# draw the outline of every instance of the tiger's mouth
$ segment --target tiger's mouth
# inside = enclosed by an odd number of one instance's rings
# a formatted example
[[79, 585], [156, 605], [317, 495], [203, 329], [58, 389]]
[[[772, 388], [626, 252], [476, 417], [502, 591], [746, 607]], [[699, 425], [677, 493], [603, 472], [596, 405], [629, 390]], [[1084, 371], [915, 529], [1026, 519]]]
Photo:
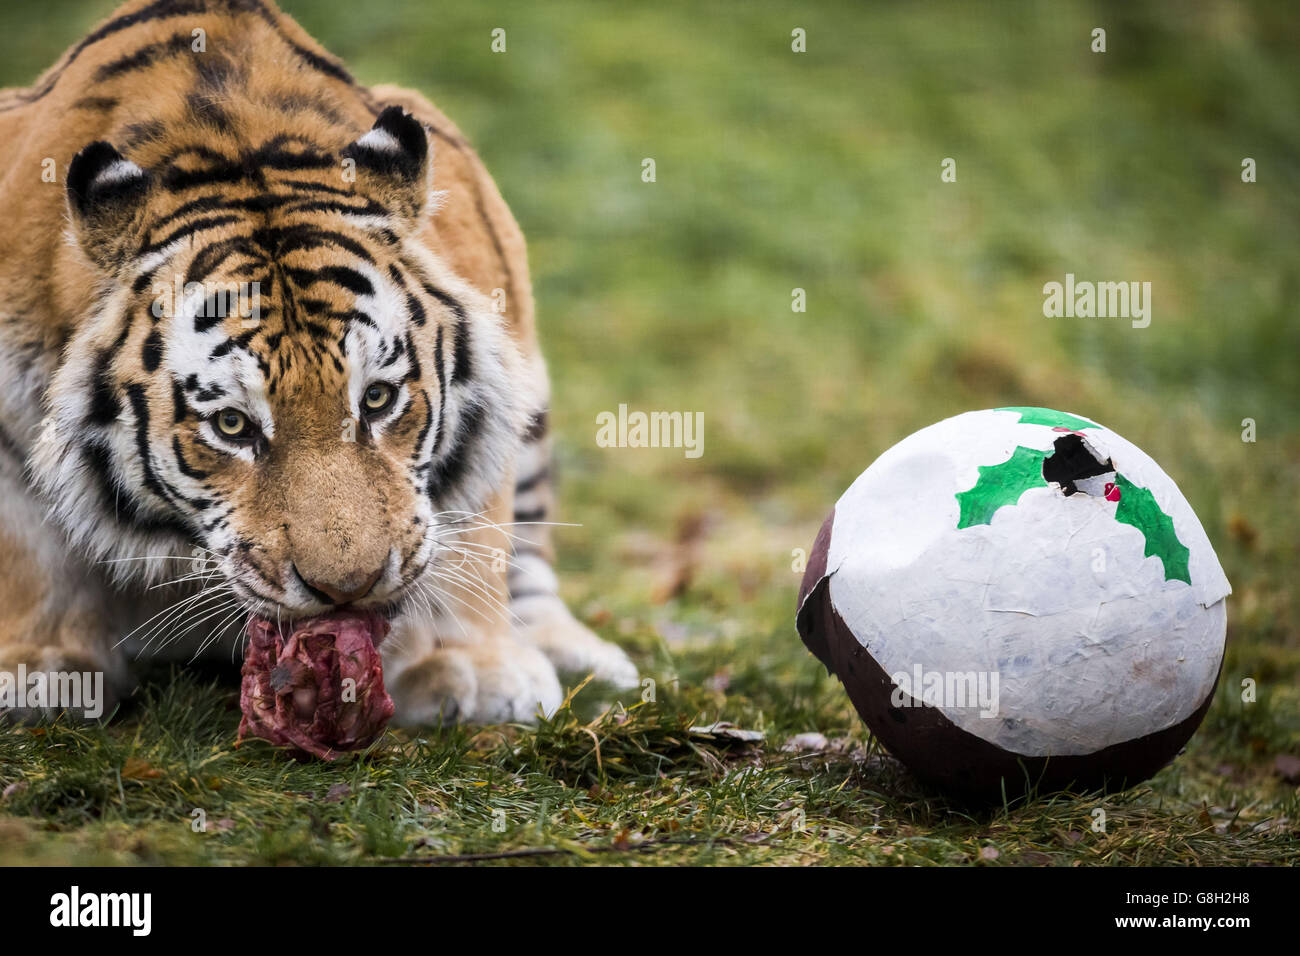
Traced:
[[246, 631], [251, 639], [256, 634], [266, 639], [278, 639], [282, 642], [295, 635], [337, 635], [345, 633], [368, 638], [372, 646], [377, 649], [390, 630], [393, 615], [384, 609], [346, 606], [329, 612], [303, 617], [273, 620], [269, 617], [254, 613], [250, 616]]

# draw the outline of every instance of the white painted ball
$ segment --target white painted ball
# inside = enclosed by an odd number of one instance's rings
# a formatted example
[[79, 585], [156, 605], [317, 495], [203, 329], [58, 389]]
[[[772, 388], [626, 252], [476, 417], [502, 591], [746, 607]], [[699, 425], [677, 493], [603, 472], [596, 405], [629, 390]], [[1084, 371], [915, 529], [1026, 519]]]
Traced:
[[916, 432], [881, 455], [843, 494], [818, 537], [799, 597], [798, 626], [806, 644], [840, 679], [872, 732], [921, 778], [962, 794], [995, 797], [1006, 791], [1113, 788], [1134, 784], [1162, 768], [1190, 738], [1209, 707], [1224, 656], [1228, 583], [1204, 529], [1174, 482], [1149, 456], [1117, 434], [1081, 416], [1040, 408], [1007, 408], [964, 413]]

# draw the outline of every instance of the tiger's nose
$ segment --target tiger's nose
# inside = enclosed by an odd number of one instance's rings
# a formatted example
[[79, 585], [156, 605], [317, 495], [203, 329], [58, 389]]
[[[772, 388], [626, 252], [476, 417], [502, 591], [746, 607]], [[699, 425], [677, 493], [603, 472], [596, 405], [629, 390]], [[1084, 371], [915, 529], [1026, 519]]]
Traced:
[[323, 580], [308, 580], [294, 565], [293, 570], [298, 579], [311, 594], [323, 603], [337, 605], [347, 604], [364, 598], [371, 590], [381, 575], [383, 568], [378, 569], [361, 581], [360, 585], [352, 588], [346, 587], [346, 580], [356, 580], [362, 576], [358, 574], [349, 575], [345, 581], [327, 582]]

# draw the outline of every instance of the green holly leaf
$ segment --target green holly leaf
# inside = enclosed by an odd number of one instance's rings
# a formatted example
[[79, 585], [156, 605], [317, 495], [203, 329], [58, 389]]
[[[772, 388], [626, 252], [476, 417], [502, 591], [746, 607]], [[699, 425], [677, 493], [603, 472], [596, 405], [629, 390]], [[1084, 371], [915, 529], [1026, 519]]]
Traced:
[[1002, 407], [994, 410], [1005, 411], [1011, 411], [1020, 413], [1019, 423], [1039, 424], [1051, 427], [1060, 427], [1076, 430], [1101, 427], [1095, 423], [1082, 418], [1052, 409], [1037, 407]]
[[996, 465], [978, 467], [979, 476], [973, 488], [955, 495], [960, 507], [958, 530], [976, 525], [990, 523], [995, 512], [1001, 507], [1016, 504], [1024, 492], [1032, 488], [1047, 486], [1042, 471], [1044, 460], [1051, 450], [1039, 450], [1018, 446], [1007, 461]]
[[1115, 515], [1117, 521], [1133, 526], [1143, 534], [1146, 542], [1144, 556], [1156, 556], [1163, 562], [1165, 580], [1181, 580], [1190, 585], [1189, 559], [1190, 551], [1177, 537], [1171, 516], [1162, 510], [1149, 490], [1136, 485], [1117, 473], [1115, 482], [1121, 493]]

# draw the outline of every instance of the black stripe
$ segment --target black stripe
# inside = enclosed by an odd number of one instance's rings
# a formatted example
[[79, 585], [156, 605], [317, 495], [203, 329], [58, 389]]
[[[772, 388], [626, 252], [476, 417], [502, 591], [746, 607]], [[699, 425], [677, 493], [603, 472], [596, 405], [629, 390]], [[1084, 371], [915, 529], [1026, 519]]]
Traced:
[[251, 157], [254, 165], [277, 170], [327, 169], [333, 167], [337, 161], [334, 156], [312, 147], [297, 151], [282, 148], [281, 144], [273, 142], [258, 149]]
[[388, 346], [382, 343], [384, 356], [383, 360], [379, 363], [381, 368], [386, 368], [392, 365], [402, 356], [405, 347], [403, 339], [394, 339], [391, 351]]
[[112, 379], [110, 367], [116, 354], [116, 349], [102, 349], [96, 354], [91, 379], [91, 402], [85, 420], [90, 424], [100, 426], [108, 425], [117, 419], [121, 412], [122, 406]]
[[147, 68], [164, 57], [191, 51], [192, 35], [188, 32], [177, 32], [167, 39], [149, 44], [98, 68], [94, 76], [94, 81], [101, 82], [141, 69]]
[[144, 386], [138, 383], [130, 383], [125, 387], [137, 422], [135, 432], [137, 451], [140, 459], [145, 487], [167, 503], [184, 503], [199, 511], [205, 510], [211, 506], [211, 502], [203, 498], [190, 499], [168, 484], [155, 470], [151, 453], [148, 431], [150, 421], [147, 399]]
[[129, 152], [143, 143], [155, 141], [162, 138], [166, 131], [166, 125], [161, 120], [152, 120], [130, 124], [122, 128], [120, 139], [122, 149]]
[[172, 192], [181, 192], [200, 186], [218, 184], [232, 184], [241, 181], [245, 175], [245, 169], [238, 164], [227, 161], [207, 168], [189, 171], [170, 165], [164, 170], [161, 179], [165, 188]]
[[171, 516], [142, 515], [139, 503], [118, 479], [112, 467], [110, 451], [105, 443], [98, 441], [92, 441], [83, 446], [82, 458], [90, 475], [98, 487], [104, 508], [113, 514], [115, 522], [144, 533], [168, 533], [189, 538], [189, 526]]
[[345, 189], [314, 181], [292, 180], [285, 179], [280, 181], [281, 185], [304, 191], [319, 191], [334, 195], [357, 198], [364, 198], [357, 196], [355, 189]]
[[285, 41], [297, 55], [311, 67], [316, 70], [349, 85], [354, 83], [352, 76], [340, 65], [326, 58], [291, 41], [286, 37], [282, 37]]
[[[304, 320], [301, 324], [301, 328], [307, 331], [316, 340], [322, 342], [332, 341], [334, 338], [334, 332], [329, 328], [316, 322], [309, 320]], [[292, 352], [285, 357], [287, 359], [291, 358]]]
[[265, 233], [276, 232], [274, 248], [275, 255], [283, 256], [293, 251], [333, 246], [343, 249], [368, 263], [374, 263], [374, 257], [365, 246], [350, 237], [336, 231], [317, 228], [308, 224], [303, 224], [282, 229], [270, 230], [260, 230], [254, 233], [253, 239], [260, 243], [263, 238], [272, 238]]
[[181, 383], [177, 378], [172, 377], [172, 391], [174, 415], [174, 423], [182, 423], [188, 416], [190, 411], [188, 403], [185, 396], [184, 389]]
[[533, 415], [522, 438], [525, 443], [536, 443], [546, 437], [549, 425], [549, 417], [548, 410], [543, 409]]
[[187, 462], [178, 436], [172, 435], [172, 450], [180, 471], [187, 476], [198, 480], [202, 480], [208, 478], [208, 473], [194, 468]]
[[[336, 162], [334, 155], [299, 137], [280, 135], [235, 159], [205, 146], [189, 146], [173, 154], [161, 172], [160, 178], [165, 188], [175, 193], [203, 185], [234, 183], [246, 180], [262, 185], [266, 184], [265, 169], [283, 170], [322, 169], [332, 168]], [[182, 156], [194, 156], [207, 161], [207, 165], [198, 169], [184, 169], [177, 163]], [[374, 208], [383, 209], [371, 201], [364, 209], [369, 213]], [[294, 144], [302, 145], [300, 150], [285, 148]], [[301, 205], [311, 206], [310, 202]]]
[[208, 52], [196, 58], [195, 63], [198, 91], [203, 94], [226, 93], [233, 82], [243, 78], [243, 70], [223, 54], [215, 52]]
[[151, 225], [150, 232], [155, 232], [193, 212], [206, 212], [218, 209], [230, 208], [234, 203], [218, 195], [209, 195], [186, 201], [170, 213], [154, 221]]
[[298, 93], [283, 93], [270, 96], [270, 101], [279, 111], [288, 113], [307, 112], [314, 113], [335, 125], [346, 125], [347, 120], [327, 102], [320, 98]]
[[72, 108], [107, 112], [116, 108], [118, 104], [118, 99], [111, 97], [88, 96], [77, 100], [72, 104]]
[[[235, 265], [231, 270], [232, 275], [240, 278], [251, 279], [259, 286], [272, 284], [270, 274], [267, 270], [267, 264], [263, 262], [250, 261]], [[264, 314], [269, 310], [274, 311], [272, 306], [262, 306]]]
[[354, 319], [368, 325], [374, 325], [373, 320], [369, 316], [359, 312], [354, 313], [334, 309], [331, 302], [308, 295], [304, 295], [297, 299], [297, 306], [303, 315], [351, 321]]
[[421, 281], [422, 288], [446, 307], [452, 310], [458, 319], [466, 317], [466, 309], [459, 301], [449, 294], [437, 288], [431, 282]]
[[226, 389], [219, 384], [214, 383], [198, 389], [195, 394], [196, 401], [205, 403], [226, 396]]
[[351, 268], [339, 266], [329, 266], [313, 270], [284, 267], [284, 274], [299, 287], [309, 287], [318, 282], [331, 282], [342, 286], [358, 296], [373, 296], [374, 290], [369, 280], [361, 273]]
[[466, 381], [473, 375], [472, 353], [469, 344], [468, 314], [464, 306], [458, 299], [438, 288], [427, 280], [421, 280], [421, 286], [425, 292], [436, 299], [445, 307], [451, 310], [456, 319], [456, 325], [453, 346], [455, 354], [451, 380], [453, 384]]
[[149, 415], [144, 387], [137, 383], [130, 383], [126, 389], [136, 420], [136, 436], [137, 452], [140, 456], [145, 486], [157, 496], [170, 503], [173, 499], [170, 492], [154, 473], [150, 452], [148, 431]]
[[143, 344], [142, 351], [142, 362], [146, 371], [151, 373], [157, 370], [161, 362], [163, 347], [162, 337], [156, 329], [155, 329], [150, 331]]
[[156, 270], [151, 270], [141, 273], [136, 277], [132, 284], [132, 293], [137, 296], [142, 294], [151, 287]]
[[210, 533], [217, 528], [226, 524], [227, 513], [220, 513], [215, 518], [208, 522], [201, 524], [202, 530], [206, 533]]
[[416, 351], [411, 331], [408, 328], [406, 336], [406, 351], [409, 357], [410, 362], [410, 366], [409, 376], [411, 380], [419, 381], [422, 376], [422, 367]]
[[405, 403], [397, 414], [391, 416], [394, 424], [400, 424], [413, 407], [413, 401], [409, 397]]
[[206, 212], [218, 210], [236, 210], [257, 213], [266, 213], [299, 200], [293, 194], [280, 194], [260, 193], [249, 197], [227, 198], [221, 195], [207, 195], [186, 201], [170, 213], [152, 223], [151, 230], [156, 232], [170, 223], [194, 212]]
[[550, 472], [549, 467], [543, 467], [527, 478], [517, 482], [515, 488], [516, 495], [522, 495], [530, 492], [549, 478]]
[[221, 324], [229, 316], [229, 307], [231, 303], [231, 293], [219, 291], [211, 294], [206, 297], [200, 309], [193, 318], [193, 328], [196, 333], [206, 333]]
[[224, 263], [232, 255], [238, 253], [251, 254], [252, 248], [246, 237], [236, 237], [229, 239], [225, 239], [204, 248], [192, 259], [185, 277], [185, 284], [203, 281]]
[[437, 331], [434, 356], [435, 372], [438, 383], [440, 401], [438, 426], [432, 452], [435, 456], [439, 452], [444, 438], [444, 430], [443, 426], [447, 416], [447, 391], [444, 376], [443, 328], [439, 326]]
[[422, 305], [414, 295], [408, 292], [406, 297], [407, 301], [408, 309], [411, 318], [417, 326], [422, 327], [426, 324], [426, 314]]
[[386, 207], [373, 200], [369, 200], [361, 204], [352, 204], [319, 200], [301, 201], [284, 209], [285, 213], [314, 212], [329, 212], [350, 215], [359, 215], [388, 217], [392, 214]]
[[544, 519], [547, 512], [545, 508], [539, 508], [522, 511], [515, 510], [513, 519], [517, 522], [523, 522], [527, 523], [540, 521]]
[[232, 132], [234, 128], [234, 122], [216, 97], [200, 93], [191, 93], [186, 97], [187, 110], [190, 116], [200, 124], [220, 133]]
[[482, 424], [486, 414], [486, 406], [476, 403], [470, 405], [461, 415], [451, 447], [444, 459], [436, 463], [430, 473], [429, 486], [431, 495], [439, 495], [454, 487], [463, 479], [472, 458], [472, 453], [481, 435]]
[[455, 352], [452, 379], [453, 383], [468, 381], [472, 375], [473, 365], [469, 336], [469, 318], [462, 312], [457, 315], [456, 320], [454, 343]]
[[240, 217], [233, 215], [223, 215], [197, 219], [179, 227], [161, 239], [144, 246], [139, 250], [139, 255], [144, 256], [162, 249], [168, 245], [186, 236], [222, 226], [240, 222]]

